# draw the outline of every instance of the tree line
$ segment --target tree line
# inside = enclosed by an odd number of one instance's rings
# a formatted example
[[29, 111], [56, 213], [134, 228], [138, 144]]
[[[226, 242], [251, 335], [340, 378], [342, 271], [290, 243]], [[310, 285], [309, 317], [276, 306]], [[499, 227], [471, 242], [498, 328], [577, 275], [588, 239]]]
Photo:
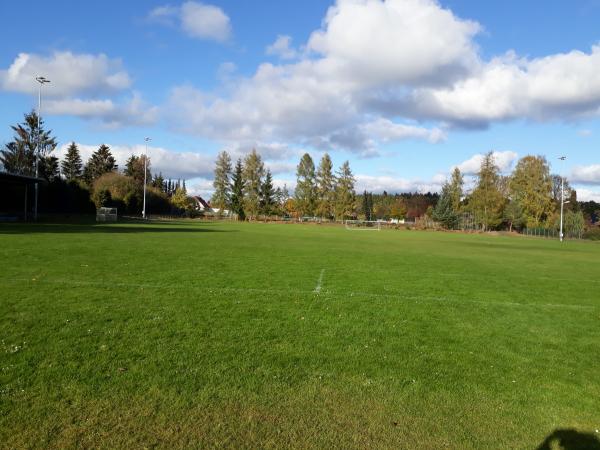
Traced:
[[341, 219], [353, 217], [356, 197], [354, 188], [355, 180], [347, 160], [334, 175], [333, 164], [328, 154], [324, 154], [317, 169], [312, 158], [307, 152], [303, 155], [297, 167], [297, 181], [294, 193], [291, 196], [286, 186], [274, 188], [272, 174], [265, 166], [259, 153], [254, 148], [243, 160], [239, 158], [233, 167], [231, 157], [227, 151], [222, 151], [217, 157], [214, 174], [214, 193], [211, 199], [211, 206], [219, 211], [230, 211], [240, 219], [255, 219], [259, 216], [270, 216], [279, 215], [297, 217], [319, 217], [327, 219]]
[[338, 220], [362, 218], [368, 220], [414, 217], [419, 217], [437, 202], [438, 195], [434, 193], [373, 194], [365, 192], [358, 196], [355, 191], [355, 178], [347, 160], [335, 172], [331, 157], [326, 153], [322, 156], [317, 167], [310, 153], [305, 153], [301, 158], [296, 168], [296, 187], [291, 195], [286, 186], [274, 189], [272, 175], [269, 169], [265, 167], [261, 155], [254, 149], [243, 159], [239, 158], [233, 167], [231, 155], [225, 150], [217, 156], [214, 173], [214, 193], [211, 199], [211, 206], [219, 211], [230, 211], [240, 219], [254, 219], [260, 216], [315, 217], [326, 220]]
[[139, 214], [142, 208], [144, 180], [146, 180], [146, 195], [147, 209], [154, 214], [193, 214], [194, 207], [193, 200], [188, 197], [185, 180], [165, 179], [161, 173], [152, 174], [150, 160], [144, 155], [130, 155], [121, 171], [109, 147], [102, 143], [84, 164], [78, 146], [73, 142], [69, 145], [62, 162], [53, 154], [57, 145], [56, 138], [52, 136], [52, 132], [44, 130], [44, 122], [34, 111], [26, 115], [23, 122], [11, 127], [14, 133], [13, 139], [0, 150], [0, 163], [8, 173], [30, 176], [35, 176], [36, 153], [38, 165], [38, 176], [48, 182], [41, 185], [40, 200], [40, 209], [49, 212], [93, 212], [95, 208], [103, 206], [117, 207], [120, 213]]
[[[483, 159], [472, 190], [464, 193], [464, 179], [459, 169], [455, 168], [449, 180], [443, 185], [439, 200], [429, 214], [445, 229], [470, 228], [485, 230], [533, 228], [555, 229], [559, 227], [562, 177], [551, 173], [547, 160], [542, 156], [527, 155], [519, 160], [511, 174], [504, 176], [496, 164], [492, 152], [488, 152]], [[573, 233], [582, 233], [586, 219], [577, 199], [577, 194], [565, 178], [564, 183], [564, 219], [565, 231]]]

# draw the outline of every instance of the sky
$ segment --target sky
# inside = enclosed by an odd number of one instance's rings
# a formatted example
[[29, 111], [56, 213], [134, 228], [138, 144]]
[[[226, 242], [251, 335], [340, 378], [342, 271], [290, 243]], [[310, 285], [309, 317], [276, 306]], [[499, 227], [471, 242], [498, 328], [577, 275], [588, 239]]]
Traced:
[[144, 153], [144, 138], [151, 138], [148, 149], [153, 171], [175, 179], [186, 179], [188, 191], [210, 197], [215, 156], [225, 149], [237, 160], [256, 147], [273, 174], [277, 186], [295, 187], [295, 167], [304, 152], [310, 153], [316, 164], [326, 151], [338, 168], [347, 159], [356, 177], [356, 191], [438, 191], [454, 167], [459, 167], [471, 180], [484, 153], [493, 151], [501, 171], [509, 173], [520, 157], [530, 154], [546, 156], [553, 172], [566, 176], [578, 192], [579, 200], [600, 200], [600, 18], [600, 0], [544, 0], [485, 2], [478, 0], [308, 0], [200, 1], [171, 2], [144, 0], [88, 2], [59, 0], [31, 2], [26, 15], [18, 2], [0, 1], [0, 146], [12, 140], [12, 126], [38, 105], [38, 74], [51, 80], [42, 90], [42, 116], [58, 140], [58, 157], [70, 142], [77, 142], [85, 159], [101, 144], [108, 144], [121, 166], [129, 155]]

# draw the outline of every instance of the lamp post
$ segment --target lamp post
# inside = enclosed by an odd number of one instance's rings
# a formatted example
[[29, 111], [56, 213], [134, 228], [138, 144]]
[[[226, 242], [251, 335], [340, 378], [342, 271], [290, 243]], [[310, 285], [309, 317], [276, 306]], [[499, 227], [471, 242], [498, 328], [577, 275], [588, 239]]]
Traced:
[[[41, 149], [41, 136], [40, 129], [41, 107], [41, 98], [42, 86], [47, 83], [51, 81], [42, 76], [38, 76], [35, 80], [39, 83], [38, 98], [37, 128], [37, 136], [36, 151], [34, 156], [35, 172], [35, 176], [37, 180], [38, 176], [38, 162]], [[36, 179], [35, 185], [34, 217], [34, 220], [37, 221], [38, 215], [38, 184]]]
[[[562, 174], [563, 170], [561, 168], [561, 191], [560, 212], [560, 229], [559, 236], [560, 242], [563, 242], [563, 221], [564, 199], [564, 175]], [[561, 160], [563, 164], [566, 159], [565, 155], [560, 157], [557, 159]]]
[[145, 144], [144, 165], [144, 176], [143, 197], [143, 207], [142, 214], [144, 219], [146, 219], [146, 195], [147, 173], [147, 152], [148, 142], [151, 141], [151, 138], [147, 137], [145, 139]]

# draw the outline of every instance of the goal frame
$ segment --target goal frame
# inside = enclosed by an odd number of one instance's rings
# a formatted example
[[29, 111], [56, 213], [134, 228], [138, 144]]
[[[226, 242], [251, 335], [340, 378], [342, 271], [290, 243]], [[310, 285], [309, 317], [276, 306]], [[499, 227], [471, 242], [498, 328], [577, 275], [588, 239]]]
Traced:
[[99, 207], [96, 212], [96, 222], [117, 222], [118, 216], [118, 212], [117, 208], [109, 207]]
[[[345, 220], [345, 229], [352, 231], [381, 231], [381, 221], [356, 220]], [[351, 226], [356, 225], [358, 226]]]

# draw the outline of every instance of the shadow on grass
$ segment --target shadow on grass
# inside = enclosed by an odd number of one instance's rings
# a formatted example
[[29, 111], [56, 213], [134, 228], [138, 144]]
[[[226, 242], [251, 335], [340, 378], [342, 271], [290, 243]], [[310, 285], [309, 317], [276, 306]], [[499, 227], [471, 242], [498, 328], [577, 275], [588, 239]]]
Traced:
[[555, 429], [537, 448], [537, 450], [550, 450], [556, 448], [560, 448], [566, 450], [600, 450], [600, 442], [594, 434], [579, 432], [573, 429]]
[[202, 226], [175, 226], [171, 224], [159, 224], [153, 223], [149, 224], [131, 223], [109, 225], [101, 224], [0, 224], [0, 234], [61, 234], [92, 233], [119, 234], [152, 233], [193, 233], [216, 232], [231, 232], [236, 230], [226, 230], [210, 228], [206, 228]]

